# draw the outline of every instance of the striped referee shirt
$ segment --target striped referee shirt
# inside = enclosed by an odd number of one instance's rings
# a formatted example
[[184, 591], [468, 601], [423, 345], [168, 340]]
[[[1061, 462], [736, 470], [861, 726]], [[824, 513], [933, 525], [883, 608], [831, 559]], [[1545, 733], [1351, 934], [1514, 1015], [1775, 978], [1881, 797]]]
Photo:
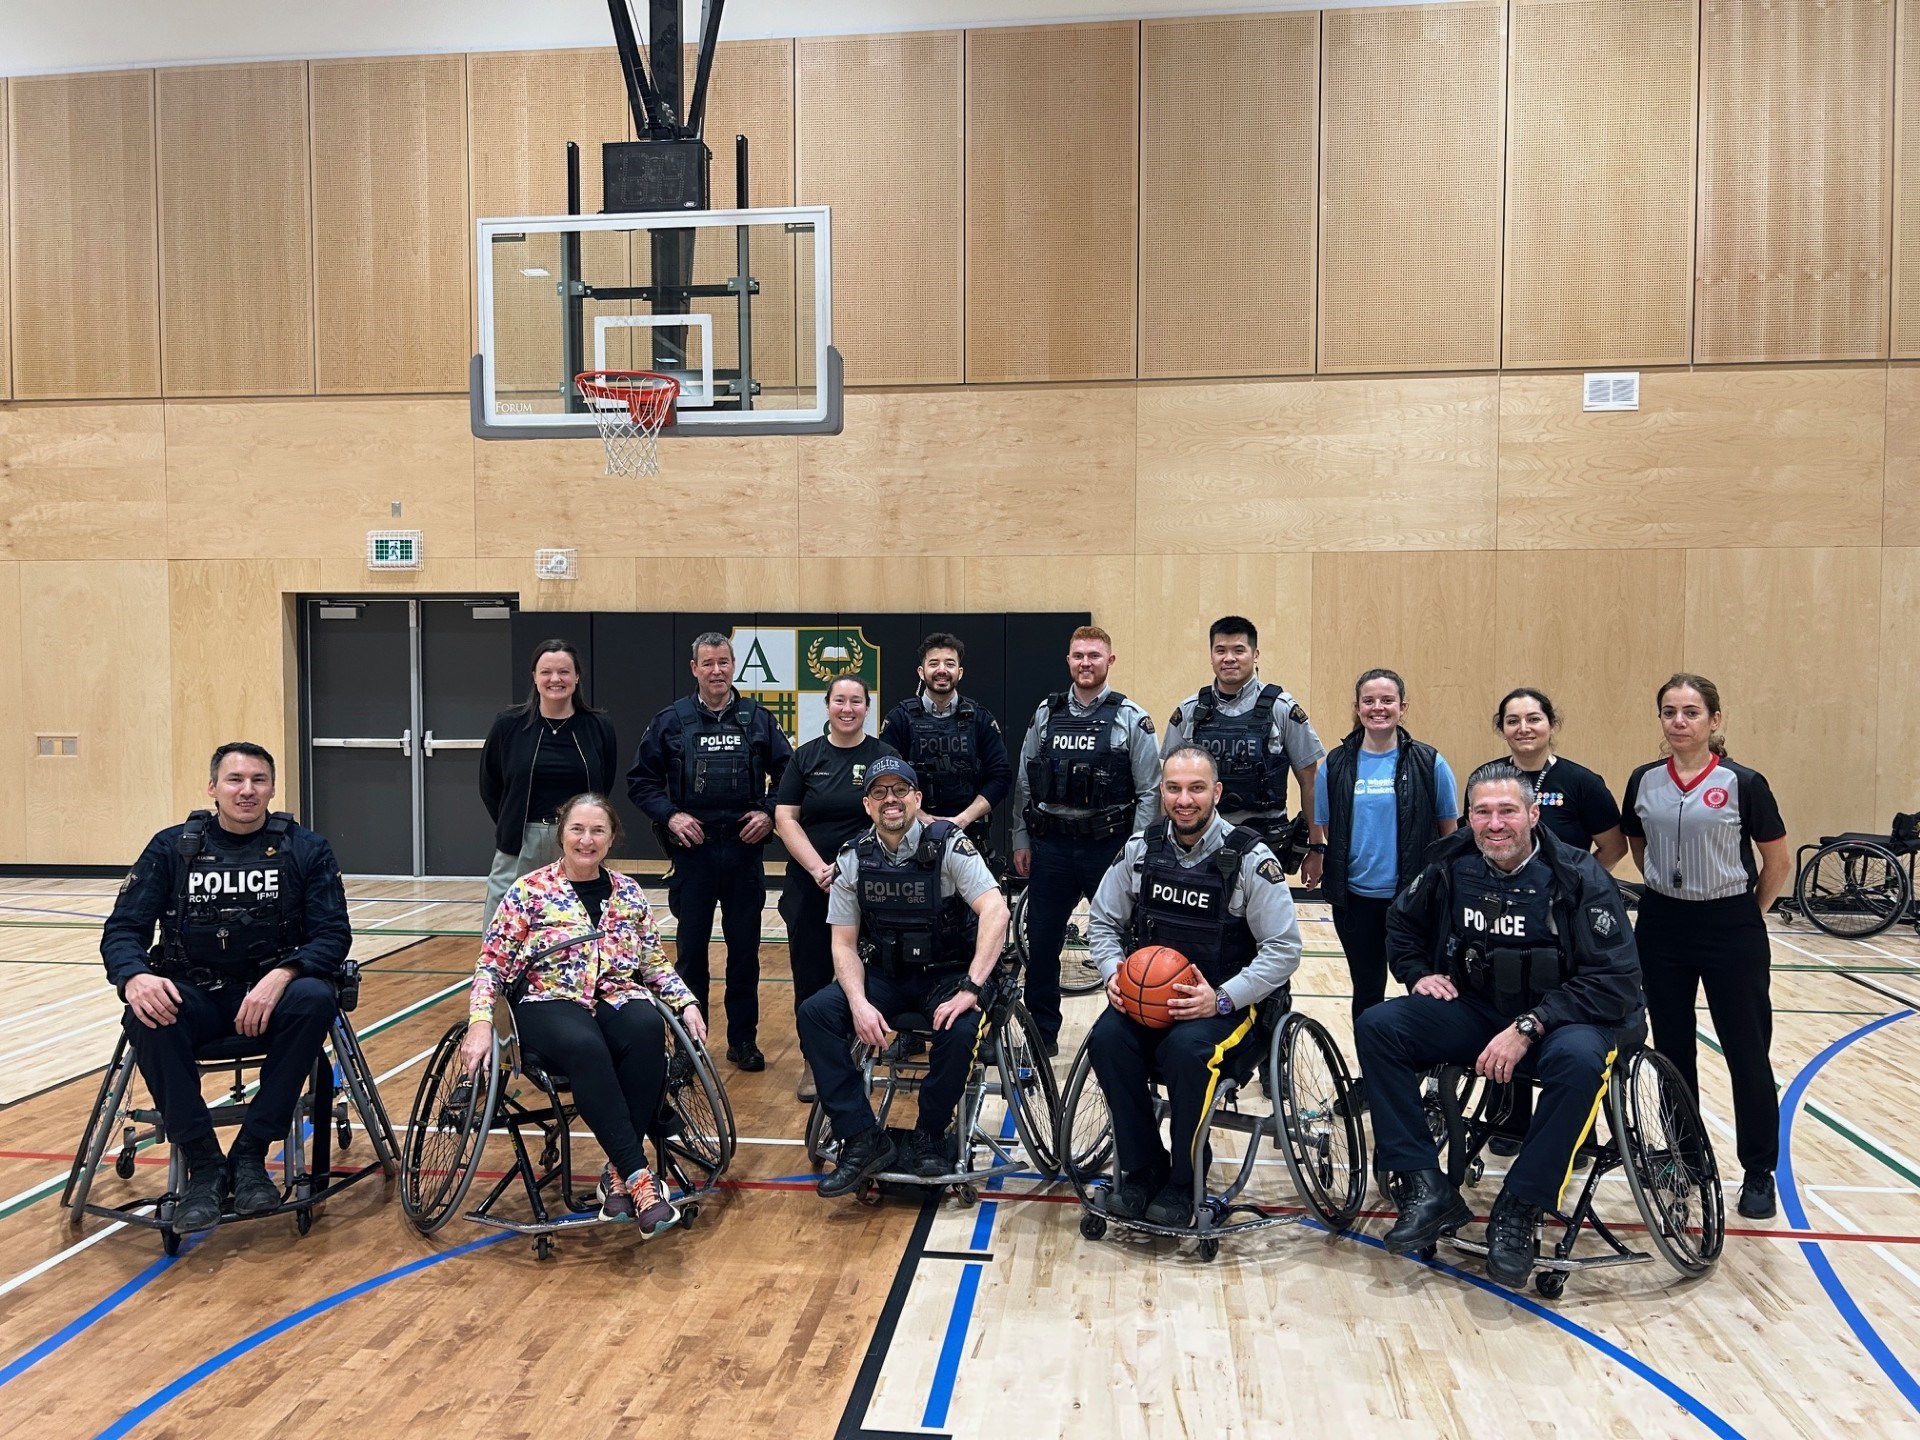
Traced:
[[1691, 783], [1682, 784], [1671, 760], [1653, 762], [1635, 769], [1627, 782], [1621, 806], [1623, 834], [1645, 839], [1643, 872], [1647, 886], [1665, 897], [1692, 901], [1716, 900], [1752, 893], [1759, 877], [1752, 842], [1782, 839], [1787, 832], [1768, 782], [1759, 772], [1717, 755]]

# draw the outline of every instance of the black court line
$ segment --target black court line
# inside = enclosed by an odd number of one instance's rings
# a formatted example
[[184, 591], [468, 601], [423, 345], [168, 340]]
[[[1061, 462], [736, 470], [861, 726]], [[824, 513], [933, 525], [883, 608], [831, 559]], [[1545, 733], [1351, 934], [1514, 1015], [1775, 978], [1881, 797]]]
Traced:
[[861, 1423], [873, 1396], [913, 1282], [917, 1264], [927, 1253], [927, 1243], [939, 1205], [940, 1190], [930, 1190], [922, 1201], [921, 1208], [896, 1269], [896, 1273], [850, 1395], [835, 1432], [835, 1440], [904, 1440], [904, 1436], [937, 1437], [947, 1432], [918, 1431], [902, 1432], [865, 1429]]
[[970, 1251], [926, 1250], [921, 1255], [921, 1259], [985, 1263], [990, 1263], [994, 1257], [992, 1251]]

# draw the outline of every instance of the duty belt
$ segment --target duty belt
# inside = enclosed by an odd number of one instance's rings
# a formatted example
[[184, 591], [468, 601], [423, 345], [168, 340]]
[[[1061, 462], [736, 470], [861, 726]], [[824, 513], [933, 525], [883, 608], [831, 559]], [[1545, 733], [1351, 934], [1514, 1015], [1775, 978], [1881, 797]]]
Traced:
[[1129, 829], [1128, 817], [1131, 805], [1109, 812], [1083, 816], [1062, 816], [1030, 807], [1024, 814], [1029, 835], [1038, 838], [1057, 836], [1068, 838], [1100, 840], [1127, 833]]

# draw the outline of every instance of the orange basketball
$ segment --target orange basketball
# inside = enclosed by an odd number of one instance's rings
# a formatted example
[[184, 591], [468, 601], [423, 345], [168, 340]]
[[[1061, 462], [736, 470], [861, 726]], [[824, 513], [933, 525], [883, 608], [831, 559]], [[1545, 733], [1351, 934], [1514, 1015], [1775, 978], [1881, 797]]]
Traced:
[[1176, 1021], [1168, 1006], [1176, 998], [1175, 983], [1197, 984], [1203, 977], [1184, 955], [1165, 945], [1148, 945], [1127, 956], [1116, 977], [1121, 1009], [1131, 1018], [1146, 1026], [1159, 1029], [1170, 1028]]

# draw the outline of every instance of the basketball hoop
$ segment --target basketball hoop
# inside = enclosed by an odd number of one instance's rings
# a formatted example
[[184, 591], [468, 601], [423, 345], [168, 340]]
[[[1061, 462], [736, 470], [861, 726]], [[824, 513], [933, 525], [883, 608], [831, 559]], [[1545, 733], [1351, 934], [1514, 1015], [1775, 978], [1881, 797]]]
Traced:
[[673, 410], [681, 386], [672, 376], [644, 371], [595, 371], [579, 374], [574, 383], [593, 416], [607, 451], [607, 475], [642, 477], [658, 474], [657, 437]]

